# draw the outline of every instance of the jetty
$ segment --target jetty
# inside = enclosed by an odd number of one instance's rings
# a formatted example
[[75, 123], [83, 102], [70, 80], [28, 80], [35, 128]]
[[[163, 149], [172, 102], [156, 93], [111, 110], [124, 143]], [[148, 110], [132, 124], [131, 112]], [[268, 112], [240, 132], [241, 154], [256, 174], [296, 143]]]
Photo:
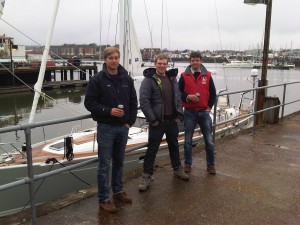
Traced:
[[[249, 129], [233, 135], [217, 140], [216, 145], [216, 175], [209, 175], [206, 171], [205, 151], [203, 146], [194, 147], [194, 161], [189, 181], [183, 181], [173, 177], [173, 172], [169, 160], [161, 161], [156, 164], [153, 183], [149, 190], [141, 193], [138, 189], [142, 167], [125, 175], [125, 190], [133, 199], [133, 204], [117, 204], [119, 212], [110, 214], [99, 209], [97, 197], [97, 187], [93, 187], [70, 194], [60, 199], [38, 206], [37, 210], [38, 216], [37, 220], [38, 224], [92, 224], [135, 225], [146, 224], [150, 225], [169, 224], [175, 225], [188, 224], [227, 224], [235, 225], [246, 224], [298, 225], [300, 220], [300, 111], [284, 118], [284, 124], [268, 124], [257, 128], [255, 135]], [[26, 210], [13, 215], [0, 218], [0, 224], [21, 224], [26, 225], [30, 224], [30, 211]]]
[[[98, 72], [97, 65], [86, 65], [84, 66], [47, 66], [46, 68], [44, 80], [43, 89], [50, 89], [68, 87], [77, 87], [87, 85], [89, 75], [92, 76]], [[16, 76], [13, 76], [8, 68], [0, 68], [0, 94], [26, 91], [32, 90], [25, 85], [25, 84], [20, 81], [21, 80], [26, 83], [29, 87], [33, 87], [36, 82], [38, 78], [39, 71], [39, 67], [21, 67], [17, 68], [14, 68], [13, 72]], [[75, 79], [75, 73], [78, 73], [78, 79]], [[60, 80], [56, 78], [60, 76]]]

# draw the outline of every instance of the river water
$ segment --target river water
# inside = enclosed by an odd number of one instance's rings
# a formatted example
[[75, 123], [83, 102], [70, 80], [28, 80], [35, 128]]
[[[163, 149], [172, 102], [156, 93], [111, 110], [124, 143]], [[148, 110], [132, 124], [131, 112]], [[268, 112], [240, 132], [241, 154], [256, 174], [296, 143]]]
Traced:
[[[35, 121], [45, 121], [60, 118], [65, 118], [77, 115], [83, 115], [88, 113], [83, 104], [84, 100], [85, 88], [74, 88], [72, 89], [64, 89], [47, 91], [46, 94], [57, 100], [53, 102], [46, 101], [40, 99], [35, 117]], [[20, 124], [24, 124], [28, 123], [29, 116], [31, 109], [34, 94], [30, 92], [25, 93], [4, 94], [0, 95], [0, 128]], [[244, 69], [226, 68], [225, 70], [221, 64], [210, 64], [203, 64], [213, 72], [213, 77], [217, 90], [228, 88], [228, 91], [235, 91], [252, 88], [253, 84], [251, 76], [251, 69]], [[32, 130], [32, 143], [36, 143], [54, 137], [70, 133], [72, 127], [79, 124], [84, 129], [92, 127], [96, 125], [92, 119], [74, 122], [50, 126], [43, 128], [36, 128]], [[279, 84], [289, 82], [300, 81], [300, 70], [294, 70], [268, 70], [267, 79], [269, 85]], [[19, 147], [24, 143], [24, 132], [20, 131], [10, 133], [0, 134], [0, 143], [15, 142], [14, 146]], [[300, 88], [300, 84], [288, 85], [286, 96], [286, 102], [296, 100]], [[268, 89], [268, 96], [277, 96], [282, 102], [283, 87], [277, 87]], [[296, 103], [285, 106], [285, 115], [300, 110], [300, 103]], [[231, 96], [231, 104], [239, 105], [240, 94]], [[187, 65], [187, 63], [179, 63], [176, 65], [181, 73]], [[0, 151], [8, 150], [12, 148], [11, 146], [0, 144]], [[141, 79], [137, 79], [135, 85], [138, 93]], [[249, 93], [247, 97], [251, 98], [253, 93]], [[259, 69], [259, 77], [261, 72]]]

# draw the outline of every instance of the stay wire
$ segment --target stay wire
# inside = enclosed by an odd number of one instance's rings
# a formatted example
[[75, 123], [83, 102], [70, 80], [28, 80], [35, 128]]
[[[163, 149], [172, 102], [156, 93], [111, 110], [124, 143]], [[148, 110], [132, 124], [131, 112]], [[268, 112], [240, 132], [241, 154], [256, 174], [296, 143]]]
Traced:
[[[1, 20], [14, 29], [18, 32], [20, 33], [33, 42], [41, 47], [43, 47], [41, 44], [31, 38], [23, 32], [17, 28], [12, 25], [8, 22], [2, 18], [0, 18], [0, 20]], [[1, 63], [0, 64], [3, 68], [4, 68], [13, 76], [23, 84], [31, 90], [35, 92], [38, 90], [34, 89], [27, 84], [17, 76], [13, 73]], [[82, 115], [82, 113], [78, 111], [77, 113], [75, 112], [73, 108], [69, 107], [64, 105], [65, 106], [57, 105], [60, 107], [76, 115]], [[39, 92], [42, 97], [53, 102], [57, 101], [43, 92]], [[87, 73], [71, 63], [67, 62], [67, 64], [71, 65], [83, 72], [85, 73]], [[49, 50], [50, 53], [54, 55], [61, 59], [64, 59], [53, 52]]]
[[169, 51], [171, 49], [170, 44], [170, 34], [169, 23], [168, 16], [168, 12], [167, 8], [168, 10], [167, 4], [167, 0], [165, 0], [165, 3], [166, 7], [165, 5], [166, 15], [167, 25], [168, 37], [169, 47]]
[[[217, 6], [216, 4], [216, 0], [214, 0], [215, 11], [217, 23], [218, 33], [220, 45], [220, 47], [221, 51], [223, 49], [222, 44], [220, 30], [218, 15]], [[227, 91], [228, 89], [227, 79], [225, 67], [223, 67], [224, 77], [226, 89]], [[227, 98], [229, 106], [230, 106], [230, 100], [228, 95], [227, 94]]]
[[[18, 32], [23, 35], [34, 43], [38, 45], [38, 46], [43, 48], [47, 50], [53, 55], [62, 60], [66, 60], [65, 59], [58, 55], [54, 52], [53, 52], [49, 49], [46, 48], [42, 45], [33, 39], [31, 38], [23, 32], [14, 26], [12, 25], [1, 17], [0, 20], [1, 20], [9, 26], [16, 30]], [[67, 65], [73, 66], [74, 67], [82, 72], [86, 74], [86, 71], [81, 70], [80, 68], [76, 66], [71, 63], [66, 61]]]
[[[128, 49], [128, 58], [132, 59], [132, 53], [131, 49], [132, 51], [131, 34], [131, 29], [134, 29], [130, 26], [131, 24], [130, 22], [131, 18], [131, 14], [129, 18], [129, 6], [127, 3], [127, 9], [124, 10], [127, 10], [128, 21], [127, 25], [128, 23], [128, 41], [129, 39], [128, 44], [129, 42]], [[133, 76], [133, 65], [131, 62], [131, 68], [128, 70], [131, 71], [131, 76]]]
[[[91, 187], [92, 185], [82, 179], [76, 175], [70, 170], [67, 170], [69, 173], [82, 182], [88, 186]], [[46, 178], [47, 177], [43, 178], [41, 183], [39, 185], [35, 191], [34, 195], [35, 194], [36, 194], [46, 179]], [[67, 167], [64, 164], [55, 159], [57, 161], [55, 162], [59, 164], [63, 167]], [[49, 169], [48, 171], [49, 173], [52, 169], [55, 163], [54, 161], [53, 163]], [[25, 209], [28, 204], [29, 204], [30, 200], [28, 200], [28, 201], [22, 209], [23, 210]]]
[[27, 158], [26, 154], [25, 154], [16, 147], [11, 143], [10, 145], [17, 151], [25, 158]]
[[[85, 181], [75, 174], [70, 170], [67, 170], [69, 173], [82, 182], [88, 186], [92, 186], [92, 185]], [[58, 161], [56, 162], [59, 163], [62, 167], [66, 167], [64, 164]]]
[[162, 45], [163, 39], [162, 41], [163, 37], [163, 25], [164, 19], [163, 21], [164, 17], [163, 19], [164, 9], [164, 0], [162, 0], [162, 15], [161, 22], [162, 20], [161, 25], [161, 52], [162, 50]]
[[108, 42], [109, 36], [110, 25], [112, 13], [113, 0], [111, 1], [110, 12], [109, 21], [108, 25], [107, 36], [107, 41], [106, 48], [108, 46]]
[[120, 11], [119, 13], [120, 5], [120, 1], [118, 1], [118, 4], [117, 17], [115, 31], [115, 40], [114, 45], [116, 46], [117, 41], [118, 27], [119, 19], [119, 15]]
[[152, 48], [153, 50], [153, 41], [152, 32], [150, 27], [150, 23], [149, 19], [148, 12], [145, 0], [144, 1], [144, 3], [146, 15], [147, 19], [148, 27], [150, 35], [151, 47], [151, 60], [153, 58], [152, 53], [153, 53]]
[[[0, 65], [6, 69], [7, 71], [8, 72], [13, 76], [27, 87], [34, 92], [39, 92], [40, 95], [43, 99], [48, 100], [54, 103], [57, 103], [57, 100], [55, 99], [43, 92], [41, 92], [31, 87], [22, 80], [17, 76], [13, 73], [0, 62]], [[79, 112], [75, 112], [73, 108], [69, 107], [64, 104], [60, 104], [57, 106], [65, 110], [74, 114], [75, 115], [82, 115], [82, 113], [78, 111]]]
[[[36, 194], [46, 179], [47, 178], [43, 178], [42, 181], [36, 189], [34, 193], [35, 196]], [[28, 200], [26, 204], [24, 206], [21, 211], [23, 211], [30, 202], [30, 200]], [[55, 165], [53, 164], [52, 164], [48, 171], [48, 172], [52, 170], [52, 167]]]
[[35, 90], [32, 88], [22, 80], [13, 73], [13, 72], [0, 62], [0, 64], [6, 71], [7, 69], [8, 74], [9, 73], [22, 83], [27, 87], [33, 91]]
[[100, 26], [99, 33], [99, 61], [101, 61], [101, 52], [102, 36], [102, 20], [103, 8], [103, 4], [102, 0], [100, 0], [99, 3], [100, 8], [99, 12], [100, 10], [99, 19], [99, 28]]

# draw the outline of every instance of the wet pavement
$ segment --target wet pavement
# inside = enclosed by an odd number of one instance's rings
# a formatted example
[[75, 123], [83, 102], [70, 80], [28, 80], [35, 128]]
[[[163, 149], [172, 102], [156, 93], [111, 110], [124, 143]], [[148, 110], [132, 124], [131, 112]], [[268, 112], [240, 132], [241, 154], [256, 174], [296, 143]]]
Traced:
[[[89, 224], [138, 225], [156, 225], [166, 224], [179, 225], [183, 224], [192, 225], [200, 224], [221, 225], [239, 225], [244, 224], [259, 225], [263, 224], [278, 225], [300, 225], [300, 113], [285, 119], [283, 124], [268, 125], [257, 129], [255, 137], [251, 135], [251, 130], [244, 131], [236, 135], [218, 140], [216, 147], [216, 175], [209, 175], [206, 171], [205, 155], [202, 146], [196, 147], [194, 157], [194, 163], [189, 181], [182, 181], [174, 177], [171, 166], [165, 162], [160, 163], [156, 168], [152, 185], [147, 192], [142, 193], [138, 192], [139, 177], [141, 170], [126, 175], [125, 190], [133, 199], [133, 204], [117, 204], [119, 212], [112, 214], [99, 210], [96, 194], [96, 187], [88, 190], [92, 196], [76, 202], [63, 208], [38, 217], [37, 224], [48, 225], [78, 225]], [[10, 220], [0, 220], [0, 224], [20, 224], [22, 217], [18, 217]], [[39, 210], [40, 215], [46, 213]], [[21, 224], [30, 224], [28, 221]]]

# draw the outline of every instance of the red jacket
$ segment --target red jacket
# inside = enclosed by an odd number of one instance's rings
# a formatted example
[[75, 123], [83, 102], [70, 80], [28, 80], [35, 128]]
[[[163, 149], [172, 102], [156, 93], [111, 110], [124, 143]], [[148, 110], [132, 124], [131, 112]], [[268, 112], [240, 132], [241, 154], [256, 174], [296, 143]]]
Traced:
[[188, 95], [199, 93], [200, 95], [200, 99], [199, 101], [195, 103], [190, 101], [184, 102], [183, 103], [184, 108], [194, 110], [206, 110], [208, 106], [209, 96], [210, 98], [210, 93], [209, 89], [210, 85], [211, 72], [207, 71], [206, 75], [201, 73], [196, 80], [194, 76], [192, 73], [188, 74], [187, 74], [183, 72], [181, 75], [184, 80], [184, 92], [190, 94]]

